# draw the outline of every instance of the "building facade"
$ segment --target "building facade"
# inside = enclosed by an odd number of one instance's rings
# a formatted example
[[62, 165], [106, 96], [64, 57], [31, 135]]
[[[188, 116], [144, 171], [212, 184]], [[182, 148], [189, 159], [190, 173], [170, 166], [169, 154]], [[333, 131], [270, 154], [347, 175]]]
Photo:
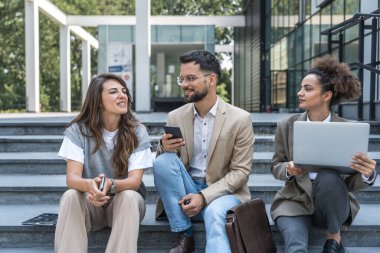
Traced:
[[[243, 11], [246, 18], [246, 28], [235, 28], [235, 104], [247, 110], [260, 112], [277, 110], [298, 111], [298, 100], [296, 95], [303, 77], [315, 58], [329, 53], [334, 55], [342, 61], [352, 65], [352, 70], [358, 74], [363, 84], [363, 118], [368, 120], [369, 100], [378, 107], [379, 94], [379, 75], [377, 72], [373, 81], [374, 72], [367, 69], [355, 68], [357, 62], [370, 65], [375, 69], [379, 70], [379, 24], [374, 22], [380, 17], [364, 17], [362, 31], [360, 27], [361, 16], [356, 18], [355, 14], [365, 13], [378, 15], [380, 6], [380, 0], [300, 0], [296, 1], [282, 0], [270, 0], [266, 1], [254, 0], [246, 0], [243, 4]], [[349, 117], [357, 119], [356, 106], [350, 103], [340, 105], [339, 111]], [[376, 112], [376, 117], [380, 119], [380, 108]], [[371, 31], [371, 26], [376, 28]], [[376, 55], [375, 59], [370, 55]]]
[[[184, 104], [183, 92], [181, 88], [177, 83], [176, 79], [179, 74], [178, 56], [191, 50], [204, 49], [213, 52], [215, 51], [215, 28], [211, 25], [198, 26], [190, 25], [168, 25], [162, 26], [152, 25], [151, 32], [151, 45], [150, 72], [151, 88], [151, 98], [147, 95], [146, 99], [151, 99], [151, 102], [152, 111], [170, 111]], [[98, 73], [113, 72], [121, 75], [125, 80], [134, 94], [139, 85], [135, 80], [135, 72], [134, 68], [136, 59], [135, 46], [135, 26], [117, 25], [103, 25], [98, 27], [99, 50], [98, 57]]]

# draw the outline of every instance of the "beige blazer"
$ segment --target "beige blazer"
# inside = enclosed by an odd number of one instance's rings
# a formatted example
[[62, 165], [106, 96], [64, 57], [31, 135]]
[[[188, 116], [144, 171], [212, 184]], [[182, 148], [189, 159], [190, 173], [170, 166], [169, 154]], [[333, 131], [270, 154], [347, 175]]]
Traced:
[[[293, 125], [294, 121], [307, 121], [307, 114], [306, 112], [299, 115], [295, 115], [279, 123], [277, 127], [275, 139], [275, 152], [272, 161], [271, 171], [275, 178], [281, 180], [285, 181], [285, 187], [278, 191], [274, 198], [271, 208], [271, 215], [273, 220], [280, 216], [287, 216], [310, 215], [314, 213], [314, 206], [312, 184], [308, 174], [297, 175], [293, 180], [287, 181], [286, 178], [285, 167], [287, 162], [293, 160]], [[368, 187], [363, 181], [360, 173], [357, 174], [343, 177], [348, 188], [351, 211], [351, 216], [346, 223], [350, 224], [358, 213], [359, 205], [352, 192], [358, 190]], [[331, 121], [340, 122], [346, 121], [345, 119], [341, 118], [332, 112]]]
[[[231, 194], [235, 195], [242, 202], [246, 202], [251, 198], [249, 189], [247, 183], [252, 168], [254, 136], [253, 132], [251, 115], [247, 112], [231, 105], [219, 98], [219, 103], [217, 109], [214, 125], [211, 136], [208, 151], [208, 156], [206, 176], [206, 180], [208, 187], [202, 191], [207, 203], [211, 202], [222, 195]], [[180, 148], [179, 156], [188, 170], [193, 153], [194, 121], [194, 110], [193, 103], [189, 103], [169, 113], [168, 118], [167, 125], [180, 127], [183, 136], [187, 144]], [[156, 211], [156, 217], [161, 216], [163, 209], [162, 202], [158, 200]], [[157, 149], [157, 155], [162, 154], [162, 147], [159, 145]]]

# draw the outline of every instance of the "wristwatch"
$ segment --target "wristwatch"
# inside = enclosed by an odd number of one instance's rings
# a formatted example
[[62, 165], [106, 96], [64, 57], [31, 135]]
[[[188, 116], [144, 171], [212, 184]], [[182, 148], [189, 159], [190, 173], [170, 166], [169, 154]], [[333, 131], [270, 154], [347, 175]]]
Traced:
[[109, 195], [113, 196], [116, 195], [117, 191], [117, 187], [114, 179], [110, 178], [111, 182], [111, 184], [108, 194]]

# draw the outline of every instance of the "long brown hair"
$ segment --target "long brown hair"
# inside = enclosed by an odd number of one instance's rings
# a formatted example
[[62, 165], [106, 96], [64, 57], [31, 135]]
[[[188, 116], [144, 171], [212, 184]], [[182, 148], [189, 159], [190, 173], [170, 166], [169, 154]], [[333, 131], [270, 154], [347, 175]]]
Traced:
[[[103, 128], [104, 126], [101, 115], [102, 109], [102, 98], [103, 84], [109, 80], [114, 80], [121, 84], [125, 88], [128, 99], [128, 112], [120, 116], [116, 143], [114, 148], [115, 150], [112, 157], [112, 162], [115, 170], [114, 173], [116, 177], [122, 177], [128, 170], [128, 162], [129, 156], [138, 145], [138, 139], [136, 133], [136, 128], [139, 124], [137, 119], [134, 116], [132, 112], [132, 98], [128, 88], [123, 79], [116, 75], [107, 73], [103, 73], [93, 78], [90, 83], [88, 89], [84, 103], [78, 116], [68, 124], [69, 126], [75, 123], [78, 123], [81, 133], [86, 136], [94, 138], [96, 144], [92, 153], [95, 153], [99, 148], [103, 141]], [[89, 135], [85, 133], [84, 127], [89, 129]]]

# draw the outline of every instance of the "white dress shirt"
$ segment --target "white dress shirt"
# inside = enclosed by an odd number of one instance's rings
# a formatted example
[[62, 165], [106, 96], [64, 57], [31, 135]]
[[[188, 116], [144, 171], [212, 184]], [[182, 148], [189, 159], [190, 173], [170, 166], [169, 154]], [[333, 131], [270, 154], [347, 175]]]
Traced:
[[194, 134], [193, 139], [194, 143], [193, 148], [193, 153], [190, 164], [190, 168], [189, 172], [192, 178], [205, 178], [206, 176], [207, 165], [208, 155], [208, 149], [211, 136], [215, 120], [216, 113], [219, 101], [218, 97], [217, 100], [213, 107], [210, 110], [203, 119], [199, 115], [194, 105]]

